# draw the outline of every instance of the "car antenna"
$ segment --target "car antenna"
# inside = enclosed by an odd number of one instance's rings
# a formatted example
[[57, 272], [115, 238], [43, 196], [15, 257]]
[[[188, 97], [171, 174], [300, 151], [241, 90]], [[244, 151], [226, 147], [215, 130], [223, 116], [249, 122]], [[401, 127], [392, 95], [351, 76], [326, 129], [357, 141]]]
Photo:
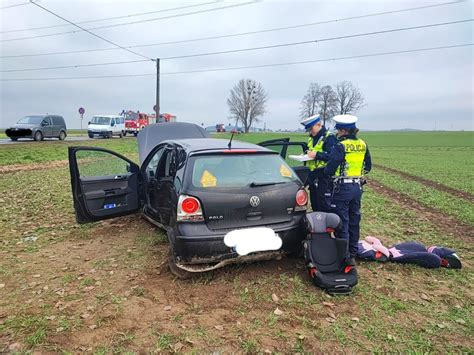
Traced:
[[236, 118], [236, 122], [233, 130], [232, 133], [231, 137], [228, 144], [228, 149], [231, 150], [232, 141], [235, 133], [237, 129], [238, 118], [237, 120]]

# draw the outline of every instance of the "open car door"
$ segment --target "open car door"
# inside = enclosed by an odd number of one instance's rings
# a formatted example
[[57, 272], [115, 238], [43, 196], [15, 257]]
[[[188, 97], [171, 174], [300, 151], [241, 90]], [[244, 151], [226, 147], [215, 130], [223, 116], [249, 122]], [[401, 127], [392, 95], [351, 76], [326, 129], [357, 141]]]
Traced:
[[68, 152], [73, 200], [77, 223], [81, 224], [131, 214], [137, 212], [140, 207], [139, 184], [140, 175], [139, 166], [123, 156], [107, 149], [91, 147], [69, 147]]
[[305, 154], [308, 148], [306, 142], [290, 142], [290, 138], [277, 138], [279, 139], [268, 140], [257, 144], [259, 145], [278, 152], [281, 156], [295, 172], [302, 182], [306, 185], [310, 171], [305, 162], [300, 162], [289, 158], [289, 155], [298, 155]]

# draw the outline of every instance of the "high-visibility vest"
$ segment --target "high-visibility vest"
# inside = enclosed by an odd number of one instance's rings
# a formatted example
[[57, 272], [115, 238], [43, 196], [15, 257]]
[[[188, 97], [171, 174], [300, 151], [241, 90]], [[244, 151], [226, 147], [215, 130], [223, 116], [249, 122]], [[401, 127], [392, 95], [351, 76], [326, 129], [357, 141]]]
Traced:
[[[332, 135], [331, 131], [327, 131], [317, 142], [313, 147], [313, 137], [311, 136], [309, 137], [308, 144], [308, 150], [316, 152], [322, 152], [324, 143], [328, 136]], [[320, 160], [312, 160], [308, 162], [308, 166], [311, 172], [318, 168], [324, 168], [327, 164], [327, 162]]]
[[366, 144], [363, 140], [359, 139], [346, 139], [339, 142], [345, 147], [345, 158], [342, 164], [338, 168], [335, 174], [338, 178], [339, 176], [344, 177], [357, 178], [362, 176], [364, 171], [364, 161], [367, 148]]

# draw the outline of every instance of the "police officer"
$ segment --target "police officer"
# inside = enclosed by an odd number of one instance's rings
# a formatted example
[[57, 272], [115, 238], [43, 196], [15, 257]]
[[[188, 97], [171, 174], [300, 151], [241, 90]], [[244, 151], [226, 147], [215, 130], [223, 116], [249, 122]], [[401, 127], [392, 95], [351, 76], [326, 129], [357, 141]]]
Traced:
[[366, 143], [362, 140], [357, 138], [358, 129], [356, 127], [357, 117], [350, 115], [339, 115], [332, 118], [336, 124], [338, 143], [334, 146], [329, 155], [329, 159], [325, 168], [325, 173], [333, 177], [333, 189], [332, 204], [333, 210], [341, 219], [341, 229], [338, 234], [338, 237], [348, 240], [349, 247], [346, 264], [350, 266], [355, 266], [355, 259], [360, 232], [362, 186], [365, 181], [363, 178], [365, 173], [368, 173], [371, 169], [371, 157]]
[[311, 204], [313, 211], [318, 211], [329, 212], [331, 208], [330, 205], [331, 190], [330, 185], [330, 176], [326, 175], [324, 172], [329, 153], [337, 141], [336, 136], [326, 129], [323, 124], [319, 115], [314, 115], [300, 122], [310, 134], [308, 141], [308, 149], [307, 153], [308, 157], [313, 159], [308, 162], [308, 166], [310, 170], [309, 180], [310, 198]]

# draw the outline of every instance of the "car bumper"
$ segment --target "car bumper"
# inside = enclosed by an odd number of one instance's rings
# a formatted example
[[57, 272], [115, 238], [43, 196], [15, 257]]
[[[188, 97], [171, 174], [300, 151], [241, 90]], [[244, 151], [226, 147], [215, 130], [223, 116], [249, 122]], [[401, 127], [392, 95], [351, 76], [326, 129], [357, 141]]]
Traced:
[[31, 138], [33, 137], [33, 133], [31, 129], [21, 128], [19, 128], [13, 129], [10, 128], [5, 130], [5, 134], [10, 138]]
[[[224, 237], [230, 230], [220, 232], [209, 230], [204, 223], [178, 223], [178, 233], [175, 237], [175, 241], [171, 241], [173, 248], [173, 253], [176, 261], [182, 264], [190, 265], [197, 264], [214, 263], [229, 259], [237, 259], [242, 258], [231, 248], [224, 244]], [[291, 222], [278, 225], [263, 225], [258, 227], [268, 227], [274, 230], [282, 240], [283, 244], [280, 252], [290, 252], [299, 250], [306, 235], [305, 229], [302, 222], [303, 214], [300, 216], [295, 216]], [[252, 254], [263, 254], [269, 252], [258, 252]], [[202, 232], [207, 230], [209, 232], [204, 234]]]
[[108, 135], [109, 133], [109, 131], [100, 131], [88, 130], [88, 135], [99, 136], [103, 137]]

